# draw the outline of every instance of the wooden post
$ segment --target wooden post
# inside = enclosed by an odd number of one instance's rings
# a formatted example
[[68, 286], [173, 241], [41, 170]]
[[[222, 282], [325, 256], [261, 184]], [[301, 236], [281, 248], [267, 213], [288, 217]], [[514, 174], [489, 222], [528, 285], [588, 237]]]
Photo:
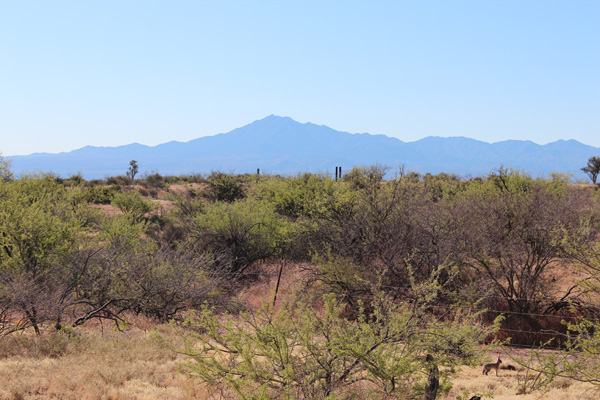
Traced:
[[283, 268], [285, 261], [281, 261], [280, 267], [277, 280], [276, 287], [274, 295], [273, 303], [273, 307], [275, 307], [278, 291], [280, 284], [281, 277]]
[[343, 167], [339, 166], [339, 177], [341, 180], [342, 176], [342, 168]]
[[257, 175], [260, 175], [260, 170], [261, 169], [257, 168]]
[[338, 179], [338, 168], [336, 165], [335, 170], [335, 181], [339, 180]]

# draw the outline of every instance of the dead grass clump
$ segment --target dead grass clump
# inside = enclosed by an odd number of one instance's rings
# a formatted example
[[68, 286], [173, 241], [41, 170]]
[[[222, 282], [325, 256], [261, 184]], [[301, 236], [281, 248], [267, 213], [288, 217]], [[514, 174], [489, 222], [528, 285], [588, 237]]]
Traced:
[[[54, 397], [64, 399], [182, 399], [207, 398], [205, 389], [200, 388], [199, 384], [180, 372], [178, 364], [186, 360], [166, 346], [157, 337], [156, 331], [133, 329], [123, 332], [94, 327], [75, 331], [75, 335], [69, 335], [61, 332], [45, 333], [39, 337], [22, 335], [0, 341], [2, 356], [0, 360], [0, 399], [45, 399]], [[181, 335], [179, 328], [163, 325], [160, 329], [162, 337], [170, 343], [177, 344]]]
[[46, 358], [57, 358], [69, 353], [74, 353], [86, 346], [85, 340], [79, 335], [72, 335], [62, 332], [55, 331], [39, 335], [35, 335], [29, 332], [25, 332], [5, 337], [0, 340], [0, 358], [21, 357], [37, 359]]

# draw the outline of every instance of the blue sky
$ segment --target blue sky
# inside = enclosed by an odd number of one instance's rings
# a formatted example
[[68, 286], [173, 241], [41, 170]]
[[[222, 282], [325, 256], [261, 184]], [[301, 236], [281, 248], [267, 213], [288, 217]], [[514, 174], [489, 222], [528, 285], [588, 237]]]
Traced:
[[600, 1], [494, 1], [145, 1], [0, 1], [0, 151], [7, 155], [68, 151], [88, 145], [115, 146], [135, 142], [154, 145], [174, 140], [184, 141], [231, 130], [271, 114], [288, 116], [300, 122], [312, 122], [344, 131], [384, 134], [410, 142], [428, 136], [465, 136], [489, 142], [522, 138], [542, 144], [561, 139], [574, 139], [600, 148]]

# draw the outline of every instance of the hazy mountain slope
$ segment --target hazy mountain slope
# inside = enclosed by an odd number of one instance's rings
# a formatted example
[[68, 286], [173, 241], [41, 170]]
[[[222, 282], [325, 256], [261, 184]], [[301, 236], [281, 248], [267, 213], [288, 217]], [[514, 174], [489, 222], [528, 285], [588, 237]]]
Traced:
[[86, 147], [67, 153], [51, 154], [45, 153], [11, 157], [14, 171], [19, 174], [25, 171], [51, 171], [65, 177], [80, 172], [87, 179], [124, 174], [131, 159], [137, 160], [141, 171], [171, 174], [207, 173], [213, 170], [241, 173], [255, 172], [258, 167], [264, 172], [290, 174], [305, 171], [333, 171], [335, 166], [342, 166], [346, 170], [355, 165], [386, 164], [394, 167], [405, 165], [408, 170], [424, 173], [448, 172], [463, 175], [483, 175], [502, 165], [524, 170], [535, 176], [557, 171], [573, 173], [580, 177], [584, 177], [580, 170], [591, 156], [600, 154], [600, 149], [585, 145], [573, 140], [562, 140], [542, 146], [529, 141], [505, 141], [492, 144], [462, 137], [445, 138], [429, 137], [410, 143], [382, 135], [352, 134], [309, 123], [301, 124], [289, 118], [272, 115], [230, 132], [196, 139], [188, 142], [170, 142], [152, 147], [137, 144], [115, 147]]

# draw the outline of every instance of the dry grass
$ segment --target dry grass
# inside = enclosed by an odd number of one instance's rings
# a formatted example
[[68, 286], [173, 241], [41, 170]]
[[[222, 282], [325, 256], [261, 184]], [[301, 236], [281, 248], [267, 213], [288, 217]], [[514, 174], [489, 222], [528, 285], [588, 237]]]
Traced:
[[76, 399], [206, 399], [210, 394], [197, 382], [180, 371], [179, 363], [189, 360], [165, 347], [157, 337], [159, 332], [169, 342], [178, 343], [180, 335], [177, 328], [166, 326], [157, 326], [155, 330], [147, 331], [135, 328], [127, 332], [122, 332], [96, 327], [77, 330], [75, 336], [63, 333], [47, 332], [38, 338], [28, 333], [3, 339], [0, 343], [0, 399], [45, 399], [49, 398]]
[[[530, 391], [531, 385], [537, 374], [532, 372], [528, 374], [526, 370], [513, 361], [514, 358], [527, 359], [530, 351], [525, 349], [517, 349], [512, 348], [500, 350], [503, 363], [497, 377], [493, 371], [487, 375], [483, 375], [481, 366], [474, 367], [464, 366], [452, 381], [453, 385], [452, 390], [443, 399], [457, 399], [465, 392], [469, 393], [468, 399], [475, 394], [486, 395], [481, 398], [492, 398], [496, 400], [561, 400], [598, 399], [598, 394], [592, 385], [577, 382], [564, 378], [557, 378], [544, 390]], [[489, 363], [495, 361], [496, 351], [490, 353]], [[516, 368], [516, 370], [505, 369], [510, 365]]]
[[442, 397], [448, 399], [457, 399], [465, 390], [472, 394], [483, 394], [488, 393], [492, 395], [494, 400], [537, 400], [541, 399], [548, 400], [563, 400], [596, 399], [598, 394], [593, 392], [590, 385], [579, 383], [563, 378], [559, 378], [550, 384], [547, 392], [535, 391], [532, 393], [522, 394], [518, 394], [522, 387], [526, 371], [520, 370], [515, 371], [499, 370], [499, 377], [492, 373], [489, 375], [482, 375], [481, 367], [463, 367], [459, 373], [453, 380], [453, 387], [446, 397]]
[[[165, 325], [157, 325], [150, 321], [138, 319], [136, 327], [127, 332], [116, 331], [111, 327], [91, 326], [80, 329], [73, 335], [48, 331], [39, 337], [31, 334], [16, 335], [0, 341], [0, 399], [198, 399], [233, 399], [232, 393], [223, 394], [186, 375], [180, 366], [191, 360], [165, 346], [159, 336], [176, 348], [182, 348], [182, 331], [176, 327]], [[468, 392], [468, 399], [474, 394], [492, 395], [495, 400], [517, 399], [522, 400], [545, 399], [551, 400], [588, 399], [598, 398], [590, 386], [561, 378], [552, 383], [547, 392], [536, 392], [518, 395], [523, 386], [525, 371], [500, 369], [498, 377], [493, 373], [487, 376], [482, 375], [481, 366], [473, 367], [464, 366], [453, 380], [453, 389], [441, 399], [456, 399]], [[517, 366], [504, 351], [502, 357], [504, 366], [509, 364]], [[511, 356], [526, 356], [526, 350], [511, 351]], [[495, 352], [490, 352], [490, 363], [495, 357]], [[258, 293], [246, 294], [252, 297]]]
[[[272, 303], [275, 292], [279, 270], [282, 265], [281, 262], [266, 262], [256, 266], [256, 272], [262, 278], [237, 294], [237, 300], [250, 308], [255, 310], [259, 309], [262, 303], [267, 301]], [[307, 274], [305, 270], [306, 265], [297, 263], [283, 263], [283, 266], [279, 288], [277, 294], [277, 306], [279, 306], [284, 299], [288, 298], [302, 288]]]
[[[129, 331], [124, 333], [115, 330], [112, 325], [101, 325], [91, 322], [79, 328], [71, 335], [54, 332], [50, 329], [39, 337], [29, 333], [7, 337], [0, 340], [0, 399], [173, 399], [236, 399], [233, 395], [206, 386], [186, 374], [181, 365], [191, 360], [187, 357], [179, 354], [166, 346], [158, 337], [162, 337], [172, 348], [183, 349], [182, 329], [173, 326], [159, 325], [150, 319], [132, 316], [127, 319], [134, 325]], [[468, 400], [473, 394], [484, 394], [486, 399], [502, 400], [515, 399], [521, 400], [546, 399], [550, 400], [593, 399], [598, 398], [590, 386], [561, 378], [551, 384], [548, 391], [519, 394], [522, 390], [525, 374], [524, 370], [510, 371], [502, 368], [497, 377], [493, 372], [487, 376], [483, 375], [481, 366], [474, 367], [464, 366], [453, 380], [453, 386], [449, 393], [439, 398], [454, 400], [469, 392]], [[272, 300], [280, 263], [260, 265], [264, 278], [239, 294], [238, 301], [256, 309], [261, 301]], [[286, 265], [283, 271], [278, 297], [278, 303], [297, 289], [304, 275], [301, 265]], [[510, 358], [520, 356], [527, 359], [527, 350], [501, 349], [501, 356], [504, 368], [509, 364], [517, 366]], [[490, 349], [489, 362], [495, 361], [496, 349]]]

